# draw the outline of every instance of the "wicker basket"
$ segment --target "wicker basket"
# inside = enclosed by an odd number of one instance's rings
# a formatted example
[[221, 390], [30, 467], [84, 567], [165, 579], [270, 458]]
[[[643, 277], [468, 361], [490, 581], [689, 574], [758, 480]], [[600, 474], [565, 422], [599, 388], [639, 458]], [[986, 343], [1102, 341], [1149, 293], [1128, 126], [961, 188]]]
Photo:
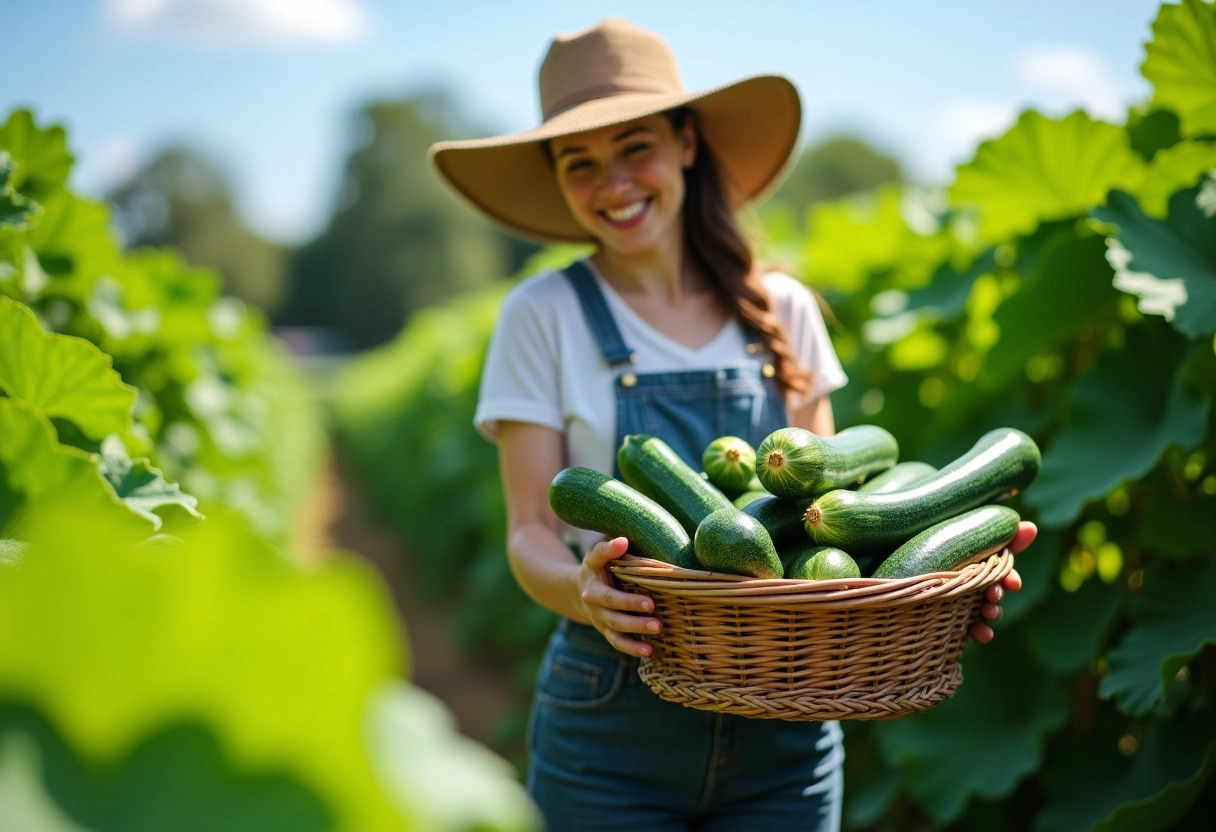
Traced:
[[676, 567], [659, 561], [627, 555], [610, 566], [623, 589], [651, 596], [663, 627], [661, 634], [645, 637], [654, 647], [652, 655], [641, 660], [638, 674], [661, 698], [695, 708], [752, 717], [794, 720], [887, 719], [929, 709], [951, 695], [963, 680], [959, 659], [972, 623], [978, 620], [986, 588], [1002, 580], [1013, 567], [1013, 555], [1005, 551], [956, 571], [934, 573], [907, 579], [763, 580]]

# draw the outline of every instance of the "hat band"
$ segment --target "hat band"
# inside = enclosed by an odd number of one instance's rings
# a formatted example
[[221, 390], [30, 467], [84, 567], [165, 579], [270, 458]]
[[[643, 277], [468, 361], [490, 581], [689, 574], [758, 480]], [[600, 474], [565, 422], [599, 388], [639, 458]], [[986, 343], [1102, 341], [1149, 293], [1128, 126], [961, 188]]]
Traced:
[[543, 119], [547, 121], [581, 104], [594, 100], [611, 96], [632, 93], [677, 94], [682, 90], [674, 89], [668, 84], [648, 86], [633, 84], [628, 85], [616, 84], [604, 84], [599, 86], [581, 88], [551, 103], [543, 109]]

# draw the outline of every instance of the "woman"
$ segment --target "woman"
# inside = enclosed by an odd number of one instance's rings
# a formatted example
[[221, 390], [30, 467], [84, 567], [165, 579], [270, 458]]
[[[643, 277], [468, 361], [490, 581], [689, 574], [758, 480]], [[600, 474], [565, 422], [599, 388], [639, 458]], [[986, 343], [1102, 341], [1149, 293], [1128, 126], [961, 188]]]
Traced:
[[[537, 275], [514, 288], [505, 302], [487, 359], [476, 423], [499, 447], [508, 518], [508, 554], [514, 574], [527, 594], [562, 617], [543, 660], [529, 731], [529, 788], [552, 830], [838, 830], [843, 752], [838, 724], [753, 720], [681, 707], [658, 699], [636, 677], [636, 660], [652, 649], [641, 637], [662, 628], [647, 597], [616, 589], [606, 565], [626, 551], [629, 541], [562, 527], [547, 504], [548, 484], [563, 467], [580, 465], [615, 474], [615, 448], [631, 432], [660, 436], [692, 465], [712, 438], [733, 433], [756, 445], [778, 426], [797, 425], [827, 436], [835, 429], [828, 395], [846, 382], [813, 296], [794, 279], [757, 268], [733, 212], [775, 184], [796, 146], [801, 111], [796, 91], [785, 78], [761, 75], [698, 94], [683, 91], [669, 47], [657, 36], [623, 21], [609, 19], [583, 32], [555, 38], [539, 72], [544, 123], [535, 130], [501, 138], [436, 144], [430, 158], [445, 181], [483, 213], [517, 233], [545, 240], [593, 242], [595, 253], [564, 271]], [[984, 615], [998, 618], [1001, 587], [995, 587]], [[1022, 548], [1035, 534], [1028, 523], [1016, 543]], [[973, 632], [983, 641], [992, 635], [983, 622]], [[1020, 586], [1015, 572], [1004, 587]]]

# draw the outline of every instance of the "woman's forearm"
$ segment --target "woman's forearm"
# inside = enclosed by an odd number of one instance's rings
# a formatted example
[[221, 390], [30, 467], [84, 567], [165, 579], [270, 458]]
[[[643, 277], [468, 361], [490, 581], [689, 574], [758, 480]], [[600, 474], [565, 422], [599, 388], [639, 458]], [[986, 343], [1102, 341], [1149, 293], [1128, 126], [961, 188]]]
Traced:
[[581, 598], [579, 579], [580, 566], [569, 548], [553, 530], [539, 523], [521, 525], [509, 534], [507, 548], [510, 567], [519, 586], [535, 601], [553, 612], [581, 623], [590, 623]]

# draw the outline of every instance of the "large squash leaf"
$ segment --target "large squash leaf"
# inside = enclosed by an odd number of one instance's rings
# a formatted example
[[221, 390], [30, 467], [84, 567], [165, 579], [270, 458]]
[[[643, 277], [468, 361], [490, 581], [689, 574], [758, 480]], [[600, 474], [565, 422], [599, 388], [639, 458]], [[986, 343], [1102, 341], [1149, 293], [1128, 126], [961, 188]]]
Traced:
[[98, 440], [111, 433], [124, 434], [130, 429], [137, 390], [124, 383], [112, 367], [111, 358], [84, 339], [45, 332], [31, 311], [21, 303], [0, 296], [0, 389], [11, 397], [28, 403], [50, 418], [61, 418], [72, 422], [87, 436]]
[[1108, 206], [1093, 213], [1098, 219], [1118, 227], [1118, 234], [1108, 239], [1108, 259], [1116, 271], [1115, 286], [1139, 297], [1141, 312], [1163, 316], [1189, 337], [1196, 338], [1216, 332], [1216, 201], [1216, 176], [1208, 176], [1197, 186], [1176, 193], [1170, 198], [1168, 219], [1160, 220], [1147, 216], [1129, 195], [1121, 192], [1112, 193]]
[[1134, 193], [1144, 213], [1157, 219], [1164, 219], [1168, 216], [1169, 199], [1177, 191], [1195, 186], [1204, 174], [1216, 168], [1216, 144], [1198, 141], [1184, 141], [1175, 146], [1161, 150], [1152, 160], [1148, 173]]
[[1144, 77], [1154, 86], [1153, 105], [1173, 110], [1180, 116], [1183, 136], [1216, 134], [1216, 6], [1205, 0], [1182, 0], [1181, 4], [1162, 3], [1157, 19], [1152, 24], [1153, 38], [1146, 46], [1146, 58], [1140, 69]]
[[1069, 716], [1065, 685], [1038, 669], [1018, 638], [998, 638], [989, 645], [970, 644], [964, 655], [964, 681], [955, 696], [926, 713], [882, 724], [874, 735], [890, 765], [909, 771], [909, 790], [933, 820], [942, 824], [958, 818], [971, 795], [997, 799], [1010, 793], [1019, 781], [1040, 766], [1044, 736], [1060, 727]]
[[21, 109], [13, 112], [6, 123], [0, 128], [0, 149], [7, 150], [16, 165], [11, 185], [30, 199], [39, 200], [52, 193], [64, 189], [74, 160], [68, 151], [65, 130], [60, 126], [41, 128], [36, 125], [30, 110]]
[[1211, 779], [1216, 763], [1216, 716], [1210, 710], [1186, 712], [1148, 721], [1130, 757], [1116, 749], [1120, 736], [1129, 737], [1118, 725], [1102, 725], [1093, 736], [1062, 737], [1054, 758], [1045, 769], [1042, 777], [1049, 794], [1048, 804], [1035, 820], [1034, 832], [1072, 832], [1086, 828], [1095, 832], [1162, 832], [1173, 828], [1173, 824], [1185, 813]]
[[1021, 288], [998, 307], [992, 319], [1000, 328], [1001, 338], [987, 354], [979, 380], [980, 387], [990, 391], [999, 390], [1024, 371], [1027, 360], [1035, 355], [1049, 350], [1075, 333], [1078, 327], [1103, 312], [1112, 310], [1118, 294], [1111, 286], [1112, 271], [1104, 258], [1105, 248], [1102, 237], [1096, 235], [1080, 237], [1071, 229], [1063, 229], [1054, 233], [1043, 243]]
[[1099, 695], [1103, 698], [1114, 698], [1120, 710], [1130, 715], [1146, 714], [1163, 700], [1177, 672], [1207, 644], [1216, 643], [1216, 605], [1211, 600], [1216, 597], [1216, 560], [1210, 560], [1199, 567], [1175, 563], [1146, 570], [1142, 591], [1133, 604], [1134, 626], [1107, 656], [1109, 670], [1100, 682]]
[[1126, 348], [1106, 350], [1089, 373], [1075, 381], [1066, 400], [1070, 420], [1045, 450], [1039, 475], [1023, 496], [1026, 503], [1037, 510], [1037, 520], [1045, 526], [1063, 527], [1074, 521], [1088, 500], [1104, 497], [1122, 482], [1145, 475], [1169, 446], [1193, 447], [1204, 438], [1211, 402], [1191, 393], [1176, 376], [1186, 344], [1163, 324], [1156, 327], [1138, 326], [1128, 330]]
[[202, 515], [197, 511], [197, 498], [180, 490], [179, 485], [167, 481], [159, 470], [152, 466], [147, 458], [132, 460], [118, 437], [112, 435], [102, 442], [99, 465], [101, 473], [127, 507], [152, 523], [154, 530], [159, 530], [163, 522], [162, 514], [170, 514], [179, 511], [195, 519], [202, 519]]
[[0, 397], [0, 531], [7, 529], [11, 535], [13, 522], [32, 504], [54, 499], [74, 506], [84, 512], [122, 508], [122, 504], [102, 476], [92, 455], [73, 447], [63, 445], [56, 440], [53, 426], [45, 417], [23, 402]]
[[366, 566], [345, 558], [308, 571], [296, 567], [227, 517], [216, 516], [190, 530], [183, 543], [172, 547], [131, 547], [132, 536], [109, 521], [75, 509], [42, 514], [28, 521], [30, 548], [21, 567], [0, 580], [0, 629], [10, 636], [0, 641], [0, 697], [28, 703], [45, 715], [81, 759], [93, 765], [114, 765], [144, 737], [185, 717], [208, 725], [235, 764], [247, 770], [273, 768], [297, 778], [334, 810], [336, 830], [400, 829], [400, 815], [388, 799], [371, 758], [364, 732], [372, 694], [402, 671], [398, 627], [387, 592]]
[[1124, 583], [1120, 581], [1108, 584], [1096, 576], [1084, 582], [1075, 592], [1069, 592], [1055, 582], [1051, 596], [1025, 623], [1027, 643], [1037, 662], [1055, 674], [1064, 675], [1075, 673], [1100, 654], [1109, 630], [1120, 608], [1125, 595]]
[[234, 762], [207, 727], [185, 722], [171, 725], [143, 739], [113, 765], [94, 767], [80, 760], [47, 719], [27, 708], [8, 706], [0, 708], [0, 777], [12, 786], [24, 782], [28, 800], [36, 797], [55, 806], [41, 808], [42, 819], [35, 820], [18, 804], [14, 806], [0, 797], [0, 828], [36, 832], [52, 832], [57, 829], [51, 813], [64, 813], [93, 832], [158, 832], [171, 829], [177, 832], [264, 832], [268, 829], [319, 832], [332, 828], [334, 819], [329, 809], [296, 778], [277, 770], [245, 770]]
[[980, 240], [997, 243], [1013, 236], [1031, 233], [1040, 222], [1078, 216], [1104, 201], [1110, 188], [1133, 188], [1144, 176], [1144, 163], [1131, 149], [1127, 133], [1117, 126], [1093, 120], [1080, 110], [1062, 119], [1051, 119], [1031, 110], [1021, 114], [1016, 125], [1001, 137], [981, 143], [973, 160], [961, 166], [949, 193], [952, 205], [977, 207], [981, 213]]

